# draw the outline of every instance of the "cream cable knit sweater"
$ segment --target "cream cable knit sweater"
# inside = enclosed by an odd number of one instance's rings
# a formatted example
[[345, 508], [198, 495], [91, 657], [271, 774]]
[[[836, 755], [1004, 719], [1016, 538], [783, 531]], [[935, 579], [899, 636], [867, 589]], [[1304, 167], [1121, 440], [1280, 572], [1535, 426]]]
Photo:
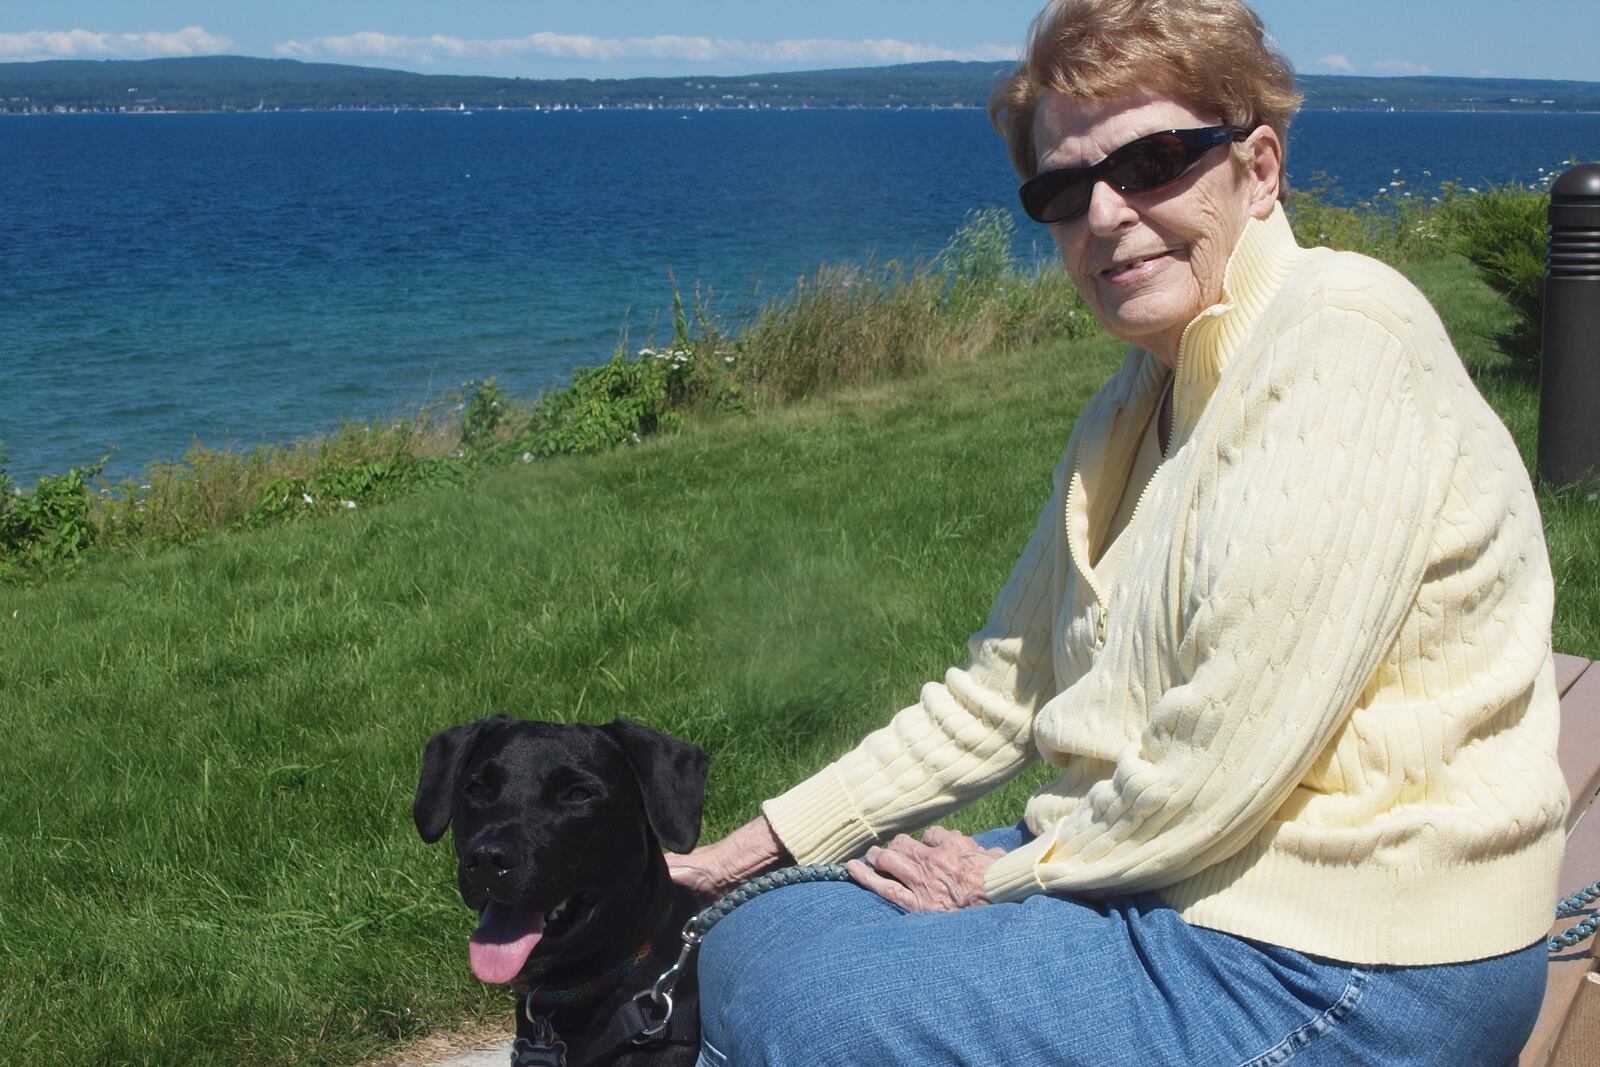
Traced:
[[1026, 806], [1036, 840], [992, 864], [986, 888], [996, 902], [1056, 891], [1091, 897], [1153, 889], [1191, 923], [1353, 963], [1428, 964], [1481, 958], [1529, 946], [1548, 930], [1564, 838], [1565, 791], [1555, 757], [1558, 717], [1549, 640], [1553, 588], [1534, 495], [1513, 441], [1472, 385], [1430, 305], [1401, 275], [1363, 256], [1297, 247], [1282, 211], [1249, 223], [1229, 263], [1222, 300], [1190, 324], [1179, 351], [1172, 444], [1128, 524], [1115, 576], [1091, 570], [1167, 370], [1139, 348], [1082, 412], [1037, 529], [970, 648], [970, 660], [841, 759], [763, 807], [778, 836], [801, 862], [837, 861], [893, 834], [921, 826], [1007, 781], [1040, 756], [1062, 769]]

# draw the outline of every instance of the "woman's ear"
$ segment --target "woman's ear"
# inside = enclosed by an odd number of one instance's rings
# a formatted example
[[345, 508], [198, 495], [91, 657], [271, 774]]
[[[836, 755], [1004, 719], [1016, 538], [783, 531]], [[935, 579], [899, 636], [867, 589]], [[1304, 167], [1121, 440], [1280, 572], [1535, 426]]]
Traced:
[[1261, 125], [1255, 129], [1243, 143], [1246, 157], [1246, 179], [1249, 184], [1249, 204], [1252, 217], [1267, 218], [1283, 192], [1283, 147], [1276, 131], [1268, 125]]

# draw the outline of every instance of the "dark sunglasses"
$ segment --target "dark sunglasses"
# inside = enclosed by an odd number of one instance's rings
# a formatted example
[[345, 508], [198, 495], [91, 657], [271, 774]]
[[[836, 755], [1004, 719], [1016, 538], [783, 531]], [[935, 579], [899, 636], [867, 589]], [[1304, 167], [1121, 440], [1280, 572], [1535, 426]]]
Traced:
[[1019, 191], [1024, 209], [1031, 219], [1045, 224], [1069, 221], [1087, 212], [1095, 184], [1104, 180], [1123, 193], [1146, 193], [1173, 183], [1194, 168], [1210, 150], [1223, 144], [1244, 140], [1250, 132], [1234, 125], [1155, 132], [1125, 144], [1092, 166], [1044, 171], [1022, 184]]

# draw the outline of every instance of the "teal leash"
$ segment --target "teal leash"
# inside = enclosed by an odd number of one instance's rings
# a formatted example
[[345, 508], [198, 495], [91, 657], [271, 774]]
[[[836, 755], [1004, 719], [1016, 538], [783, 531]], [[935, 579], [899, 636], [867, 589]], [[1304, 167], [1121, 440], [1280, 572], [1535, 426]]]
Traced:
[[[1595, 934], [1600, 927], [1600, 914], [1590, 914], [1579, 923], [1565, 931], [1550, 938], [1547, 942], [1548, 951], [1553, 954], [1574, 947]], [[1578, 915], [1600, 898], [1600, 881], [1576, 892], [1560, 901], [1555, 910], [1556, 918], [1562, 918]]]
[[788, 867], [761, 875], [745, 883], [728, 894], [717, 903], [703, 910], [690, 920], [685, 929], [686, 940], [691, 926], [697, 931], [697, 941], [723, 918], [739, 906], [760, 895], [780, 887], [805, 882], [830, 881], [843, 882], [851, 880], [846, 867], [841, 864], [818, 864]]
[[[632, 1039], [637, 1044], [647, 1043], [667, 1027], [673, 1012], [672, 994], [696, 947], [710, 930], [737, 907], [762, 894], [787, 885], [825, 881], [842, 882], [851, 880], [846, 867], [842, 863], [791, 866], [760, 875], [744, 883], [717, 902], [688, 919], [681, 932], [683, 946], [675, 962], [649, 987], [634, 995], [633, 1001], [647, 1017], [647, 1026]], [[650, 1020], [641, 1002], [647, 999], [661, 1013], [658, 1019]]]

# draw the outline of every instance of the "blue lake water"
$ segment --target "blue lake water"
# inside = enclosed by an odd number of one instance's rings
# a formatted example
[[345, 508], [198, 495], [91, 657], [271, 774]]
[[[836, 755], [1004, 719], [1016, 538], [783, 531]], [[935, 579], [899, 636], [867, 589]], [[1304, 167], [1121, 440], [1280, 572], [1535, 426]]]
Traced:
[[[192, 440], [245, 447], [330, 430], [341, 419], [402, 415], [470, 380], [490, 376], [523, 396], [564, 380], [574, 366], [604, 361], [625, 336], [629, 349], [670, 334], [671, 288], [709, 290], [713, 311], [732, 324], [827, 261], [931, 257], [974, 208], [1013, 207], [1015, 183], [1000, 142], [979, 111], [860, 111], [752, 112], [397, 112], [44, 116], [0, 120], [0, 431], [13, 477], [22, 482], [115, 452], [107, 473], [132, 477], [150, 460], [177, 458]], [[1367, 198], [1399, 175], [1411, 190], [1428, 181], [1535, 182], [1570, 157], [1600, 158], [1600, 115], [1307, 112], [1291, 132], [1290, 176], [1333, 175], [1348, 198]], [[1048, 255], [1046, 236], [1018, 216], [1018, 256]]]

